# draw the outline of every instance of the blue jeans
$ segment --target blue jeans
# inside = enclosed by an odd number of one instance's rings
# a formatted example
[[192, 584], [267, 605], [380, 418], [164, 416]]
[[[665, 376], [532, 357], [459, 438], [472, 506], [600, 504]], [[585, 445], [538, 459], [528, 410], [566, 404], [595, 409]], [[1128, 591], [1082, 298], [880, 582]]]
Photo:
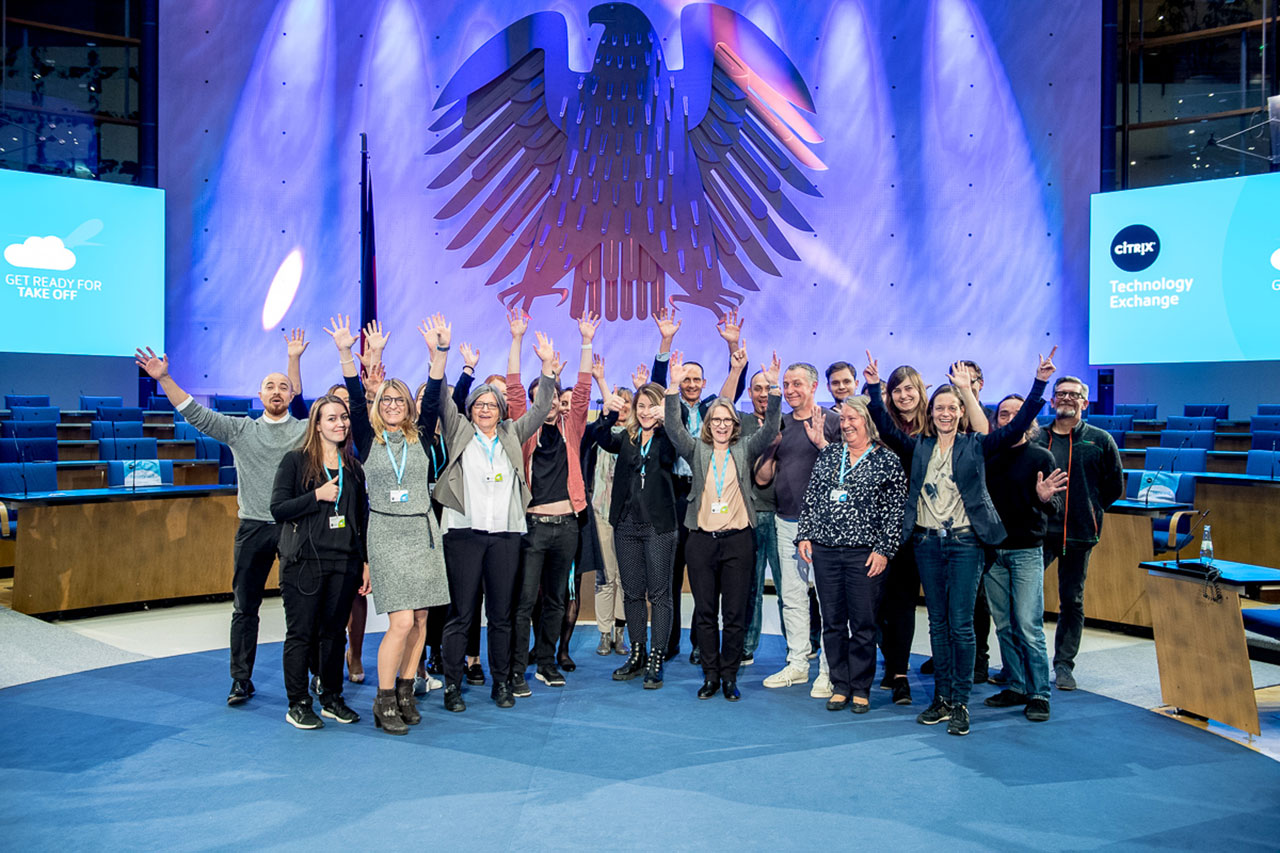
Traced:
[[1023, 549], [989, 549], [984, 586], [992, 618], [995, 623], [1004, 669], [1009, 675], [1008, 689], [1036, 698], [1050, 699], [1049, 664], [1043, 626], [1044, 603], [1043, 599], [1044, 569], [1042, 548], [1035, 547]]
[[922, 534], [918, 530], [912, 537], [919, 572], [925, 595], [934, 665], [935, 697], [957, 704], [967, 704], [972, 686], [975, 658], [974, 607], [984, 562], [983, 547], [971, 530], [944, 536]]
[[782, 614], [780, 565], [776, 535], [775, 512], [762, 511], [756, 513], [755, 542], [755, 565], [748, 607], [748, 627], [744, 645], [744, 653], [752, 656], [759, 646], [762, 624], [761, 612], [766, 563], [771, 570], [779, 612], [780, 623]]

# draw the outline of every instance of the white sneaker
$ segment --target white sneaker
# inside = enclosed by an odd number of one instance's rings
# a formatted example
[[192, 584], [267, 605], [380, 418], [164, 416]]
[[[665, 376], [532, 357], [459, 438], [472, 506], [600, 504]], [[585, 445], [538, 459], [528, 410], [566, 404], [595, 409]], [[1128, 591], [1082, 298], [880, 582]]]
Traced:
[[818, 677], [815, 679], [809, 695], [813, 698], [825, 699], [830, 698], [833, 694], [833, 685], [827, 673], [820, 673]]
[[767, 688], [778, 688], [787, 687], [798, 684], [806, 684], [809, 680], [809, 673], [807, 668], [801, 669], [797, 667], [788, 666], [780, 671], [764, 679], [763, 686]]

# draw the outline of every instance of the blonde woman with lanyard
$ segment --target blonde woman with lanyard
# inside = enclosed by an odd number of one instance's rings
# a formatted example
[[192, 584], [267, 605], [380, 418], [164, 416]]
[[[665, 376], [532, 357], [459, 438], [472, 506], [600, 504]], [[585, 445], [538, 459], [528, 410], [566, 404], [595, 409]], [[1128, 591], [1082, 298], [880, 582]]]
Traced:
[[[693, 473], [685, 523], [690, 533], [686, 547], [689, 582], [694, 596], [694, 621], [704, 680], [697, 693], [698, 699], [710, 699], [721, 689], [726, 700], [737, 701], [741, 697], [736, 682], [746, 634], [748, 607], [755, 567], [755, 502], [750, 483], [755, 462], [779, 432], [781, 396], [778, 379], [781, 367], [776, 351], [769, 366], [761, 369], [770, 388], [764, 426], [743, 443], [738, 413], [729, 398], [721, 397], [710, 405], [695, 440], [680, 418], [680, 384], [688, 371], [678, 353], [672, 352], [669, 367], [669, 383], [665, 400], [665, 419], [667, 434], [680, 456], [687, 461]], [[746, 363], [745, 349], [739, 348], [733, 355], [735, 365]], [[723, 641], [717, 628], [721, 611], [724, 624]]]
[[512, 650], [512, 617], [518, 577], [520, 538], [527, 531], [525, 513], [532, 497], [525, 478], [521, 445], [537, 432], [556, 402], [555, 383], [562, 364], [550, 339], [538, 332], [535, 352], [542, 362], [542, 374], [531, 409], [514, 422], [506, 417], [505, 396], [487, 382], [470, 391], [464, 416], [447, 396], [443, 381], [452, 328], [438, 313], [419, 329], [433, 354], [420, 423], [433, 423], [437, 415], [442, 419], [448, 460], [433, 495], [443, 506], [443, 541], [450, 597], [449, 617], [444, 630], [445, 709], [455, 713], [467, 710], [461, 694], [468, 629], [483, 584], [488, 631], [488, 653], [493, 684], [491, 695], [500, 709], [514, 707], [515, 699], [510, 682]]
[[406, 383], [394, 378], [377, 384], [371, 412], [365, 403], [352, 350], [355, 341], [348, 319], [339, 314], [327, 331], [334, 340], [351, 400], [351, 422], [357, 456], [363, 461], [369, 497], [370, 516], [368, 546], [372, 595], [377, 612], [388, 614], [388, 626], [378, 650], [378, 691], [374, 706], [375, 725], [391, 735], [408, 734], [408, 727], [422, 721], [414, 697], [414, 681], [424, 642], [428, 607], [447, 603], [449, 597], [440, 532], [432, 511], [429, 487], [430, 442], [422, 440], [412, 397]]

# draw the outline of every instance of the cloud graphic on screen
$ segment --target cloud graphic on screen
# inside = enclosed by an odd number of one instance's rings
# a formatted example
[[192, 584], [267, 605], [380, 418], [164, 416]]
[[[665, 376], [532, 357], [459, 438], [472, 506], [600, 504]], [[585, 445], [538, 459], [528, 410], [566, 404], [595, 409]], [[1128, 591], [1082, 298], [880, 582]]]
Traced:
[[1277, 249], [1271, 256], [1270, 261], [1273, 267], [1280, 271], [1280, 249]]
[[56, 236], [36, 237], [27, 237], [23, 243], [17, 243], [7, 246], [4, 251], [4, 260], [12, 266], [18, 267], [64, 271], [72, 268], [77, 263], [76, 255], [64, 245], [62, 239]]

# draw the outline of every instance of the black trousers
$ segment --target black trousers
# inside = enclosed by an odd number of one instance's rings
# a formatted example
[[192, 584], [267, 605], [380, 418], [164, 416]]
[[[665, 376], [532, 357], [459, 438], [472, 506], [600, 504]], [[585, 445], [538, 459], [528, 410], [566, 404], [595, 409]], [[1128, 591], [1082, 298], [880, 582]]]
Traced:
[[282, 654], [285, 687], [290, 704], [309, 702], [308, 682], [311, 669], [316, 669], [323, 689], [322, 701], [342, 694], [346, 628], [353, 601], [362, 579], [362, 563], [357, 557], [346, 562], [303, 560], [281, 568], [281, 590], [285, 612], [286, 632]]
[[[1044, 547], [1044, 562], [1046, 569], [1057, 559], [1059, 586], [1059, 612], [1054, 642], [1054, 667], [1063, 666], [1070, 670], [1074, 670], [1074, 661], [1079, 648], [1084, 624], [1083, 599], [1088, 567], [1093, 546], [1083, 547], [1068, 545], [1064, 551], [1060, 532], [1047, 538]], [[1049, 542], [1060, 543], [1055, 546]]]
[[462, 529], [448, 531], [443, 537], [446, 566], [450, 595], [449, 615], [443, 634], [443, 664], [446, 684], [461, 685], [468, 634], [472, 626], [474, 612], [483, 584], [487, 622], [488, 656], [494, 686], [509, 680], [512, 649], [512, 617], [519, 563], [520, 534], [516, 533], [491, 533]]
[[869, 578], [866, 564], [871, 552], [869, 548], [834, 548], [813, 543], [813, 568], [823, 619], [823, 647], [826, 654], [834, 693], [849, 696], [868, 697], [875, 670], [875, 637], [876, 619], [885, 573]]
[[427, 608], [428, 612], [425, 645], [440, 653], [442, 649], [443, 628], [448, 614], [448, 604], [434, 606]]
[[663, 652], [662, 644], [670, 637], [672, 622], [672, 561], [678, 534], [676, 530], [658, 534], [648, 522], [640, 522], [625, 516], [614, 529], [614, 541], [624, 599], [624, 609], [631, 646], [647, 646], [646, 627], [650, 616], [646, 611], [646, 599], [652, 613], [651, 650]]
[[568, 516], [556, 523], [529, 519], [527, 533], [521, 538], [519, 595], [515, 617], [511, 672], [522, 673], [528, 668], [530, 653], [529, 644], [535, 606], [539, 604], [534, 655], [538, 666], [555, 666], [556, 651], [565, 611], [569, 577], [578, 545], [578, 523], [576, 517]]
[[985, 584], [981, 579], [975, 601], [974, 619], [975, 643], [975, 675], [979, 670], [986, 672], [989, 666], [991, 615], [985, 592]]
[[881, 650], [885, 663], [886, 675], [907, 675], [916, 619], [916, 610], [920, 592], [920, 580], [910, 539], [902, 544], [897, 553], [891, 561], [883, 583], [882, 596], [877, 619], [881, 634]]
[[[735, 682], [743, 652], [755, 562], [754, 532], [750, 527], [718, 537], [695, 529], [689, 533], [687, 550], [689, 581], [694, 601], [693, 624], [697, 631], [697, 644], [705, 677]], [[723, 614], [723, 639], [719, 627], [719, 618]]]
[[233, 679], [248, 679], [252, 677], [255, 662], [259, 628], [259, 612], [268, 575], [276, 559], [280, 528], [275, 523], [242, 519], [239, 523], [235, 539], [234, 548], [232, 589], [233, 593], [233, 611], [230, 628], [230, 674]]
[[[677, 536], [675, 547], [671, 586], [672, 614], [670, 637], [667, 648], [668, 658], [678, 655], [681, 641], [682, 619], [682, 592], [684, 584], [687, 559], [687, 544], [690, 531], [684, 525], [691, 487], [691, 478], [672, 476], [677, 516]], [[698, 645], [696, 621], [691, 620], [690, 633], [691, 644], [695, 649]]]

